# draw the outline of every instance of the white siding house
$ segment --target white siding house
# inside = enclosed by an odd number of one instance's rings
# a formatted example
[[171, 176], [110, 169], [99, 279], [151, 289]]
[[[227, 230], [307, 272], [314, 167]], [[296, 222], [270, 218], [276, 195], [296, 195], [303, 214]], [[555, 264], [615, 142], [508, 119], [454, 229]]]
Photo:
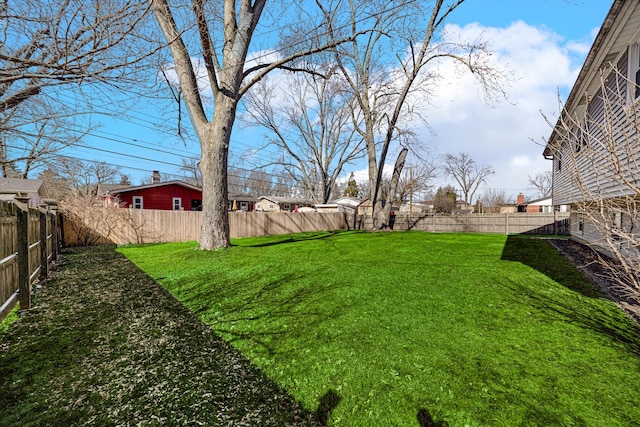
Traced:
[[[634, 233], [633, 227], [637, 220], [635, 204], [640, 186], [640, 136], [638, 130], [640, 107], [640, 32], [640, 2], [636, 0], [614, 0], [572, 89], [544, 150], [544, 157], [553, 161], [553, 205], [570, 205], [572, 214], [572, 237], [606, 252], [608, 244], [624, 235], [626, 239]], [[631, 210], [627, 210], [630, 200], [634, 206]], [[621, 231], [617, 237], [615, 229]]]

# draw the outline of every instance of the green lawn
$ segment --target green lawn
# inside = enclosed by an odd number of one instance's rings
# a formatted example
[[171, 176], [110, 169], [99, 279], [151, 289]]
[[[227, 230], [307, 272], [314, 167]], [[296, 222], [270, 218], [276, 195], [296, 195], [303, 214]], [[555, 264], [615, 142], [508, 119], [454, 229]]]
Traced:
[[544, 240], [500, 235], [336, 232], [235, 240], [229, 251], [197, 251], [195, 243], [132, 246], [119, 249], [168, 290], [312, 412], [321, 405], [330, 411], [328, 425], [342, 426], [403, 425], [468, 426], [568, 425], [611, 426], [640, 425], [640, 330]]

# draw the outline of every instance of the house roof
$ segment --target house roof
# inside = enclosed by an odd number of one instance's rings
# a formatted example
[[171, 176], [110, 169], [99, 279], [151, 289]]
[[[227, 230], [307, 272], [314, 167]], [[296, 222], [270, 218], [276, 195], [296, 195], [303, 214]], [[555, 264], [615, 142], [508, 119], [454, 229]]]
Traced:
[[344, 206], [346, 206], [355, 208], [356, 207], [360, 204], [362, 200], [358, 198], [348, 197], [343, 197], [336, 199], [331, 202], [333, 204]]
[[296, 204], [300, 205], [301, 204], [312, 205], [313, 203], [307, 199], [301, 198], [286, 197], [274, 196], [260, 196], [259, 199], [268, 200], [278, 204]]
[[44, 197], [49, 196], [44, 182], [40, 180], [25, 179], [7, 178], [0, 178], [0, 193], [6, 194], [29, 193], [37, 193]]
[[547, 196], [538, 199], [527, 201], [523, 204], [528, 205], [553, 205], [552, 200], [552, 196]]
[[[544, 149], [543, 154], [546, 158], [552, 158], [555, 140], [560, 136], [559, 131], [563, 118], [571, 112], [579, 112], [586, 107], [587, 102], [582, 102], [587, 94], [595, 93], [600, 84], [600, 80], [595, 78], [601, 66], [608, 66], [608, 63], [616, 63], [632, 40], [619, 37], [625, 24], [638, 4], [637, 0], [614, 0], [612, 5], [602, 25], [579, 73], [575, 83], [569, 95], [559, 118]], [[632, 34], [635, 38], [635, 30]]]
[[258, 199], [248, 194], [244, 194], [241, 193], [237, 194], [231, 194], [227, 197], [229, 201], [248, 202], [257, 202]]
[[98, 196], [102, 196], [107, 193], [112, 193], [116, 191], [116, 190], [120, 190], [132, 187], [133, 186], [128, 185], [112, 184], [99, 184], [98, 186], [98, 190], [97, 194]]
[[129, 192], [149, 189], [154, 188], [162, 187], [172, 185], [178, 185], [196, 191], [202, 191], [201, 188], [187, 183], [183, 181], [175, 180], [171, 181], [167, 181], [156, 183], [148, 184], [137, 186], [124, 187], [110, 191], [111, 194], [120, 194]]

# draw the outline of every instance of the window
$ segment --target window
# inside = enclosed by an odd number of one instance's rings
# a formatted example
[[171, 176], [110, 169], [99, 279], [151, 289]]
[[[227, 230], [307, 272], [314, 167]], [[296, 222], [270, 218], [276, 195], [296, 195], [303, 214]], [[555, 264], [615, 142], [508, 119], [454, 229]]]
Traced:
[[561, 155], [559, 152], [556, 156], [556, 171], [558, 172], [562, 171], [562, 160]]
[[241, 202], [240, 205], [240, 209], [244, 211], [248, 211], [248, 202]]
[[202, 200], [191, 199], [191, 210], [194, 211], [202, 211]]
[[290, 210], [290, 205], [288, 204], [284, 204], [283, 206], [283, 210], [288, 211]]
[[182, 207], [181, 198], [175, 197], [174, 196], [172, 206], [173, 204], [173, 210], [181, 210]]
[[133, 196], [132, 201], [132, 205], [134, 209], [143, 209], [143, 197], [141, 196]]
[[579, 214], [578, 221], [578, 230], [580, 233], [580, 234], [584, 235], [584, 214]]

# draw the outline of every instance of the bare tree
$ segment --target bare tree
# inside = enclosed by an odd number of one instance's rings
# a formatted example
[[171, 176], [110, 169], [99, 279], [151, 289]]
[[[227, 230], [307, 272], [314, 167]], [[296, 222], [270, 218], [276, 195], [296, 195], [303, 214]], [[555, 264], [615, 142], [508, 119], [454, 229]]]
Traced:
[[183, 173], [186, 181], [196, 186], [201, 187], [202, 183], [202, 179], [200, 171], [197, 164], [197, 160], [190, 158], [182, 158], [182, 165], [180, 169]]
[[51, 168], [47, 168], [38, 175], [38, 179], [43, 181], [47, 189], [49, 197], [59, 201], [67, 198], [73, 194], [73, 191], [70, 183], [67, 178], [61, 176]]
[[329, 38], [337, 39], [349, 34], [354, 41], [336, 46], [334, 58], [357, 100], [358, 113], [362, 118], [362, 124], [357, 124], [357, 129], [365, 141], [367, 152], [370, 196], [373, 205], [374, 215], [373, 228], [385, 228], [391, 204], [382, 207], [383, 171], [388, 155], [393, 152], [395, 146], [399, 146], [389, 193], [396, 194], [394, 183], [398, 182], [407, 155], [415, 137], [409, 130], [409, 123], [419, 115], [417, 107], [428, 102], [431, 92], [441, 76], [438, 64], [444, 60], [452, 60], [477, 78], [487, 95], [504, 94], [502, 87], [503, 74], [490, 65], [487, 45], [481, 41], [469, 43], [440, 42], [443, 29], [452, 12], [462, 4], [464, 0], [453, 1], [447, 4], [442, 0], [428, 2], [371, 0], [349, 2], [350, 9], [343, 14], [324, 8]]
[[306, 191], [316, 203], [327, 203], [331, 197], [334, 184], [345, 166], [364, 155], [364, 146], [362, 138], [356, 131], [352, 124], [353, 114], [352, 98], [345, 88], [344, 79], [336, 72], [335, 65], [314, 67], [323, 77], [313, 74], [289, 73], [285, 72], [278, 80], [287, 82], [287, 96], [277, 96], [278, 87], [264, 80], [249, 92], [246, 100], [248, 123], [261, 126], [268, 130], [269, 136], [267, 143], [276, 147], [284, 154], [275, 164], [279, 163], [293, 171], [293, 176], [299, 179], [298, 185]]
[[438, 168], [434, 163], [427, 162], [417, 166], [409, 166], [407, 170], [403, 171], [398, 182], [394, 199], [395, 202], [403, 202], [414, 201], [416, 196], [421, 196], [426, 194], [434, 188], [431, 183], [438, 175]]
[[67, 237], [70, 241], [74, 241], [83, 246], [109, 243], [120, 240], [125, 236], [134, 243], [144, 243], [146, 227], [144, 217], [139, 215], [139, 211], [122, 208], [118, 206], [102, 206], [103, 202], [88, 194], [83, 194], [63, 199], [59, 205], [61, 211], [64, 215], [72, 235]]
[[485, 212], [491, 212], [496, 213], [500, 212], [500, 206], [508, 204], [509, 200], [505, 190], [491, 189], [486, 189], [479, 198]]
[[227, 179], [228, 187], [228, 191], [235, 193], [247, 193], [249, 190], [249, 180], [250, 170], [240, 167], [230, 166], [228, 169], [228, 181]]
[[21, 178], [28, 178], [30, 173], [35, 170], [44, 167], [52, 160], [59, 151], [69, 146], [79, 144], [82, 138], [92, 129], [85, 124], [82, 130], [76, 122], [80, 113], [69, 109], [62, 105], [54, 105], [53, 101], [41, 96], [35, 96], [0, 115], [0, 166], [5, 177], [12, 171]]
[[606, 80], [601, 78], [601, 87], [595, 96], [589, 100], [585, 113], [581, 116], [571, 115], [563, 111], [555, 127], [552, 139], [545, 150], [545, 155], [554, 157], [554, 203], [572, 203], [572, 211], [576, 222], [573, 234], [608, 255], [600, 255], [599, 261], [615, 289], [623, 295], [640, 300], [640, 276], [638, 269], [640, 258], [640, 181], [638, 177], [640, 173], [640, 114], [638, 102], [630, 102], [636, 92], [637, 85], [614, 67]]
[[529, 175], [529, 184], [538, 191], [541, 196], [544, 197], [550, 196], [552, 192], [553, 177], [552, 170], [547, 171], [538, 173], [533, 176]]
[[481, 184], [484, 183], [489, 176], [495, 173], [491, 167], [487, 165], [479, 167], [469, 154], [462, 152], [457, 155], [449, 154], [442, 155], [443, 169], [446, 174], [451, 176], [455, 179], [461, 190], [466, 204], [471, 204], [476, 192]]
[[135, 29], [145, 17], [148, 7], [144, 2], [129, 0], [51, 1], [25, 0], [18, 2], [1, 1], [0, 6], [0, 25], [4, 40], [0, 47], [0, 113], [5, 113], [48, 88], [124, 79], [132, 72], [127, 67], [145, 57], [134, 47], [139, 46]]
[[275, 181], [273, 185], [272, 191], [274, 196], [288, 197], [292, 197], [297, 194], [296, 187], [296, 182], [288, 172], [284, 170], [280, 170], [275, 176]]
[[[173, 67], [179, 83], [181, 96], [201, 145], [201, 159], [199, 165], [203, 180], [203, 216], [200, 240], [200, 248], [206, 249], [230, 247], [230, 238], [227, 208], [228, 202], [227, 168], [230, 142], [239, 102], [251, 87], [277, 68], [298, 69], [293, 61], [328, 48], [343, 41], [336, 39], [327, 44], [312, 31], [303, 37], [297, 36], [298, 43], [290, 44], [288, 50], [282, 50], [283, 55], [264, 57], [254, 62], [248, 61], [248, 54], [266, 5], [266, 0], [226, 0], [222, 3], [194, 0], [190, 11], [178, 4], [171, 5], [169, 0], [151, 0], [151, 5], [158, 23], [167, 40], [174, 60]], [[201, 64], [206, 77], [201, 82], [211, 90], [210, 98], [204, 100], [198, 78]], [[274, 7], [268, 17], [272, 26], [281, 11]], [[289, 14], [302, 7], [301, 3], [286, 3]], [[308, 9], [309, 3], [304, 3], [305, 13], [312, 14]], [[212, 106], [212, 113], [207, 114], [206, 108]], [[193, 61], [194, 56], [202, 60]]]
[[65, 107], [60, 100], [63, 91], [79, 95], [85, 87], [91, 87], [91, 95], [86, 98], [87, 102], [107, 87], [118, 89], [128, 83], [139, 82], [135, 77], [135, 64], [144, 61], [153, 52], [141, 39], [138, 29], [147, 14], [150, 5], [134, 0], [48, 0], [0, 1], [0, 136], [0, 158], [4, 172], [8, 168], [18, 169], [25, 178], [31, 171], [45, 163], [61, 148], [78, 142], [88, 129], [81, 130], [74, 124], [74, 116], [91, 113], [92, 107]]
[[249, 189], [248, 193], [254, 197], [267, 196], [271, 194], [273, 186], [272, 175], [269, 174], [261, 170], [256, 170], [251, 171], [249, 175]]
[[87, 162], [76, 159], [66, 157], [58, 156], [57, 160], [51, 164], [50, 169], [55, 175], [67, 182], [73, 194], [79, 195], [96, 196], [99, 184], [117, 184], [121, 179], [122, 175], [117, 167], [108, 164], [104, 162]]

